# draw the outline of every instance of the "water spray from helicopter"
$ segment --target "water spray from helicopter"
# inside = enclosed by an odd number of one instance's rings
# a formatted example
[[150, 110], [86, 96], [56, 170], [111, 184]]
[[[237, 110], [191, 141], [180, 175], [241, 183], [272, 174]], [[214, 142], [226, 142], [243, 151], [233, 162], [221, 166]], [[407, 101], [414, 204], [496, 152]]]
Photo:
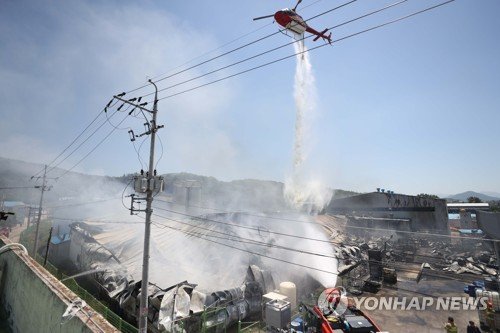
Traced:
[[285, 181], [284, 195], [289, 205], [298, 209], [305, 209], [310, 212], [314, 210], [322, 209], [329, 201], [332, 194], [331, 190], [325, 188], [316, 180], [310, 175], [308, 175], [307, 164], [308, 142], [310, 142], [310, 133], [316, 105], [316, 94], [315, 81], [310, 58], [304, 43], [304, 38], [303, 34], [295, 34], [296, 43], [294, 43], [295, 53], [297, 54], [296, 61], [296, 67], [294, 87], [294, 96], [296, 108], [296, 118], [294, 140], [292, 173]]

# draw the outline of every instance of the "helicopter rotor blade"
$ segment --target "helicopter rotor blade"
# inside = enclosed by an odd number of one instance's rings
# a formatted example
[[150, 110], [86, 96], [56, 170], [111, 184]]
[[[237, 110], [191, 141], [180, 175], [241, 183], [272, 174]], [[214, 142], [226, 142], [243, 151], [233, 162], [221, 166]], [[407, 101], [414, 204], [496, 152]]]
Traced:
[[296, 11], [296, 9], [298, 6], [302, 1], [303, 0], [298, 0], [297, 3], [293, 9], [293, 11]]
[[253, 18], [254, 21], [267, 18], [274, 17], [274, 14], [270, 14], [272, 15], [260, 16], [262, 17]]

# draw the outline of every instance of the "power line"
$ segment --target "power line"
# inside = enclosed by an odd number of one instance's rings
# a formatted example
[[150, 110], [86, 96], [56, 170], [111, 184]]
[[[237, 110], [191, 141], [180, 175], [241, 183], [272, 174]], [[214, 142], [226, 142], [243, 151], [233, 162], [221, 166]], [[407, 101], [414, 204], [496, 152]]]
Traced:
[[135, 144], [135, 139], [133, 142], [132, 140], [133, 147], [135, 151], [138, 158], [138, 160], [141, 165], [141, 169], [144, 169], [147, 164], [142, 158], [140, 154], [141, 149], [147, 138], [148, 137], [144, 137], [138, 148], [137, 148]]
[[[249, 216], [267, 220], [272, 221], [285, 221], [294, 223], [307, 224], [319, 226], [323, 226], [323, 224], [318, 222], [298, 220], [290, 218], [268, 215], [257, 214], [246, 212], [235, 211], [231, 211], [194, 205], [190, 205], [190, 207], [202, 209], [215, 211], [227, 214], [235, 214]], [[344, 228], [352, 228], [364, 230], [375, 231], [388, 231], [398, 233], [409, 233], [421, 235], [425, 236], [429, 236], [450, 237], [450, 235], [437, 234], [433, 234], [421, 232], [413, 231], [412, 232], [406, 231], [390, 230], [386, 229], [365, 227], [357, 226], [351, 226], [345, 225]], [[158, 201], [166, 203], [175, 205], [184, 206], [184, 204], [177, 203], [165, 201], [166, 200], [157, 199]], [[441, 257], [421, 255], [417, 255], [419, 256], [433, 258], [437, 259], [441, 259]], [[344, 242], [338, 242], [335, 244], [347, 244]], [[466, 239], [471, 239], [468, 237], [460, 237]], [[161, 210], [163, 208], [155, 207]], [[459, 236], [452, 236], [457, 238], [461, 236]], [[479, 239], [484, 240], [484, 237]], [[330, 215], [326, 214], [326, 216], [332, 216]], [[332, 241], [334, 244], [336, 243]], [[355, 245], [354, 243], [351, 245]]]
[[[174, 76], [182, 73], [188, 70], [195, 68], [212, 61], [217, 59], [223, 56], [234, 52], [247, 46], [251, 45], [274, 35], [279, 32], [274, 32], [276, 33], [271, 34], [252, 42], [245, 45], [229, 51], [217, 56], [185, 69], [154, 81], [154, 82], [158, 82]], [[246, 35], [243, 36], [225, 44], [217, 48], [207, 52], [199, 56], [192, 59], [185, 63], [174, 68], [175, 69], [179, 68], [193, 61], [217, 50], [225, 46], [246, 36]], [[144, 88], [148, 86], [148, 84], [139, 87], [126, 92], [128, 94]], [[167, 74], [163, 74], [161, 75], [156, 75], [153, 79], [160, 77]], [[257, 31], [264, 27], [254, 30]], [[267, 26], [273, 23], [271, 23], [266, 25]]]
[[73, 222], [88, 223], [93, 223], [114, 224], [143, 224], [143, 222], [122, 221], [102, 220], [91, 220], [83, 218], [67, 218], [61, 217], [51, 216], [51, 219], [65, 221]]
[[306, 265], [301, 264], [286, 260], [270, 256], [252, 251], [251, 251], [234, 246], [216, 241], [211, 239], [204, 238], [203, 235], [184, 231], [173, 227], [160, 224], [156, 222], [152, 221], [157, 227], [165, 229], [166, 228], [178, 231], [188, 235], [200, 238], [206, 241], [221, 245], [227, 247], [240, 251], [277, 261], [305, 268], [337, 276], [338, 274], [334, 272], [321, 269]]
[[[288, 264], [321, 272], [337, 276], [339, 274], [329, 271], [310, 266], [304, 265], [290, 261], [270, 256], [252, 251], [245, 249], [240, 248], [227, 244], [208, 239], [203, 234], [192, 232], [188, 232], [180, 229], [165, 225], [152, 221], [153, 224], [160, 228], [164, 229], [168, 229], [183, 233], [188, 236], [192, 236], [213, 243], [247, 253], [261, 257], [266, 258]], [[413, 290], [403, 288], [399, 287], [395, 288], [390, 286], [385, 285], [385, 287], [396, 290], [433, 297], [437, 296]], [[426, 273], [426, 275], [435, 276], [444, 279], [449, 279], [461, 281], [470, 281], [466, 280], [457, 279], [447, 276], [437, 275]], [[419, 271], [411, 270], [406, 268], [396, 267], [400, 270], [415, 273]], [[375, 262], [380, 263], [376, 261], [362, 260], [360, 262]], [[190, 316], [181, 319], [184, 320], [190, 317]], [[354, 278], [356, 280], [360, 280], [355, 278]]]
[[[182, 224], [208, 231], [232, 237], [235, 237], [243, 241], [254, 241], [254, 240], [238, 236], [236, 236], [214, 230], [195, 225], [170, 218], [160, 215], [155, 216], [166, 218], [165, 219]], [[351, 242], [342, 242], [330, 240], [330, 243], [338, 245], [344, 245], [357, 246], [358, 244]], [[416, 256], [433, 259], [444, 259], [443, 257], [427, 255], [423, 254], [414, 254]], [[313, 224], [318, 226], [322, 226], [321, 224], [312, 222], [308, 222], [296, 220], [288, 219], [283, 219], [290, 222], [303, 222], [309, 224]], [[264, 232], [271, 234], [276, 233], [271, 230], [261, 229], [257, 228], [259, 233]], [[270, 216], [249, 215], [254, 216], [261, 218], [268, 219], [273, 219], [276, 217]], [[369, 228], [370, 230], [374, 229], [378, 231], [388, 231], [387, 229], [383, 229]], [[159, 207], [154, 207], [156, 209], [165, 210]], [[238, 213], [237, 214], [245, 215], [245, 213]], [[471, 239], [467, 237], [464, 237], [466, 240]], [[363, 227], [356, 227], [362, 229], [366, 229]], [[286, 235], [292, 237], [294, 235]], [[275, 219], [280, 219], [279, 217]]]
[[[243, 74], [280, 62], [317, 49], [331, 45], [329, 44], [318, 45], [307, 50], [305, 50], [280, 58], [274, 60], [227, 76], [178, 92], [163, 97], [158, 100], [162, 100], [170, 98], [208, 86]], [[378, 29], [383, 27], [403, 20], [436, 8], [455, 1], [456, 0], [448, 0], [448, 1], [426, 8], [387, 22], [357, 32], [332, 41], [332, 43], [336, 43], [356, 36], [370, 31]]]
[[123, 197], [119, 196], [121, 197], [115, 197], [104, 199], [86, 202], [79, 203], [75, 203], [63, 205], [50, 206], [46, 206], [46, 208], [54, 209], [55, 208], [62, 208], [78, 206], [86, 205], [90, 204], [107, 202], [109, 201], [121, 199]]
[[[304, 51], [298, 52], [288, 56], [257, 66], [251, 68], [216, 80], [197, 86], [193, 88], [189, 89], [173, 94], [160, 98], [160, 100], [173, 97], [178, 95], [204, 87], [239, 75], [279, 62], [296, 56], [328, 45], [329, 44], [323, 44]], [[446, 2], [414, 13], [386, 23], [367, 29], [361, 31], [344, 37], [333, 41], [334, 42], [338, 42], [351, 37], [382, 27], [421, 13], [428, 10], [441, 6], [455, 0], [451, 0]], [[297, 42], [295, 41], [284, 45], [288, 45]], [[309, 36], [304, 38], [309, 38]]]
[[[231, 237], [236, 238], [242, 241], [252, 242], [257, 245], [264, 245], [268, 247], [272, 247], [281, 248], [302, 253], [306, 253], [309, 251], [283, 247], [281, 246], [270, 246], [268, 243], [256, 241], [252, 239], [245, 238], [237, 235], [233, 235], [197, 225], [193, 225], [185, 221], [181, 221], [157, 214], [152, 214], [158, 217], [163, 218], [178, 223], [195, 228]], [[58, 208], [62, 208], [106, 202], [106, 201], [115, 200], [122, 198], [115, 197], [117, 198], [111, 198], [100, 200], [74, 204], [55, 206], [46, 207], [51, 209]], [[102, 220], [94, 221], [82, 219], [72, 219], [64, 218], [64, 220], [79, 222], [87, 222], [110, 223], [122, 223], [117, 221], [110, 221]], [[330, 239], [329, 243], [339, 245], [357, 245], [353, 243], [349, 244], [346, 242], [337, 242]], [[446, 259], [441, 257], [420, 254], [416, 254], [416, 256], [426, 257], [434, 259]], [[322, 224], [289, 219], [285, 219], [286, 221], [297, 222], [302, 222], [319, 226]], [[274, 232], [269, 230], [257, 228], [259, 233], [277, 234]], [[269, 217], [257, 215], [250, 215], [262, 218], [274, 218], [270, 216]], [[159, 206], [153, 208], [163, 210]], [[314, 255], [327, 256], [329, 255], [318, 254]], [[58, 218], [54, 217], [52, 218], [56, 219]]]
[[380, 8], [349, 20], [348, 20], [336, 25], [329, 28], [327, 29], [332, 30], [348, 24], [367, 17], [383, 11], [388, 9], [399, 5], [408, 1], [409, 0], [402, 0], [397, 2], [396, 2]]
[[[185, 221], [181, 221], [157, 214], [152, 214], [158, 217], [164, 218], [168, 220], [203, 230], [231, 237], [237, 238], [243, 241], [251, 241], [264, 244], [269, 247], [267, 243], [261, 242], [235, 235], [233, 235], [196, 225], [191, 224]], [[322, 226], [322, 224], [314, 222], [310, 222], [285, 218], [239, 212], [222, 211], [226, 213], [232, 214], [236, 213], [240, 215], [246, 215], [268, 220], [281, 220], [300, 223], [311, 224], [318, 226]], [[55, 206], [48, 206], [49, 209], [71, 207], [105, 202], [122, 198], [122, 197], [117, 197], [81, 203]], [[434, 256], [422, 254], [414, 254], [416, 256], [440, 260], [445, 260], [445, 256]], [[65, 219], [68, 220], [73, 220], [76, 222], [83, 222], [87, 221], [89, 222], [112, 223], [122, 223], [117, 221], [94, 221], [78, 219]], [[356, 246], [356, 243], [342, 242], [330, 240], [329, 243], [337, 245], [347, 245]], [[372, 231], [389, 231], [385, 229], [352, 226], [352, 228], [359, 229], [366, 229]], [[437, 236], [450, 237], [449, 235], [432, 234], [417, 232], [404, 232], [407, 233], [412, 233], [426, 236], [431, 235]], [[278, 234], [271, 230], [256, 228], [259, 233]], [[184, 214], [191, 218], [203, 219], [200, 217]], [[166, 210], [160, 207], [154, 207], [153, 209]], [[472, 238], [466, 237], [460, 237], [469, 241]], [[284, 234], [281, 236], [288, 236], [292, 237], [294, 235]], [[396, 230], [389, 230], [392, 232], [400, 232]], [[200, 206], [191, 206], [194, 207], [205, 208]], [[307, 251], [297, 250], [299, 252], [305, 252]], [[207, 220], [210, 222], [214, 222], [214, 220]], [[234, 225], [237, 227], [241, 227], [241, 225]], [[215, 208], [207, 208], [211, 210]], [[349, 225], [344, 227], [349, 228]], [[486, 240], [482, 238], [479, 240]], [[162, 200], [158, 201], [167, 202]]]
[[[231, 234], [208, 228], [197, 225], [190, 224], [185, 221], [181, 221], [158, 214], [152, 214], [155, 216], [161, 218], [197, 229], [203, 230], [225, 236], [231, 237], [233, 239], [226, 239], [233, 241], [239, 241], [245, 243], [262, 246], [281, 249], [289, 251], [323, 257], [328, 257], [330, 258], [341, 259], [337, 256], [333, 256], [315, 252], [311, 252], [306, 250], [297, 249], [259, 241], [252, 239], [239, 236], [236, 234]], [[89, 222], [93, 223], [114, 224], [143, 224], [143, 222], [131, 222], [107, 220], [94, 220], [82, 218], [68, 218], [53, 216], [50, 219], [74, 222], [80, 222], [84, 223]], [[434, 259], [444, 260], [444, 257], [419, 254], [415, 254], [415, 256], [424, 257]], [[273, 233], [261, 228], [261, 232], [270, 234]], [[332, 244], [339, 245], [343, 245], [343, 243], [331, 241]], [[211, 235], [206, 236], [225, 239], [224, 238]], [[82, 205], [94, 203], [96, 202], [82, 203]], [[116, 198], [108, 199], [109, 200], [116, 200]], [[103, 202], [106, 200], [96, 201], [99, 202]], [[73, 206], [73, 205], [64, 206], [64, 207]], [[50, 209], [55, 207], [46, 207]], [[159, 207], [153, 207], [156, 209]]]
[[[181, 229], [169, 226], [153, 221], [151, 222], [157, 226], [157, 227], [165, 229], [165, 228], [183, 233], [187, 235], [202, 239], [206, 241], [221, 245], [227, 247], [258, 256], [278, 261], [289, 264], [330, 274], [337, 276], [338, 272], [336, 273], [329, 271], [297, 263], [291, 261], [269, 256], [264, 254], [236, 247], [229, 244], [219, 242], [211, 239], [207, 239], [206, 237], [222, 238], [211, 235], [207, 235], [195, 232], [182, 230]], [[433, 274], [429, 272], [426, 272], [426, 276], [427, 275], [444, 279], [448, 279], [462, 281], [467, 281], [462, 279], [445, 275]], [[415, 270], [399, 265], [393, 264], [392, 266], [401, 271], [407, 271], [405, 272], [416, 273], [420, 271]], [[381, 264], [381, 261], [369, 260], [365, 260], [363, 259], [359, 262], [370, 263], [374, 263]], [[230, 239], [224, 239], [230, 241]]]
[[[491, 239], [487, 238], [471, 237], [458, 236], [414, 231], [392, 230], [387, 229], [344, 225], [345, 228], [373, 231], [381, 231], [408, 234], [413, 234], [425, 236], [459, 239], [489, 241], [496, 242], [500, 242], [500, 240]], [[323, 226], [320, 223], [303, 221], [289, 218], [254, 214], [243, 212], [232, 212], [220, 210], [219, 211], [230, 214], [234, 214], [234, 213], [256, 217], [268, 220], [281, 220], [295, 223], [314, 224], [318, 226]], [[252, 227], [243, 226], [198, 216], [158, 207], [155, 208], [172, 213], [189, 217], [194, 219], [232, 225], [241, 228], [251, 229]], [[193, 207], [204, 208], [201, 206], [191, 206]], [[294, 237], [291, 235], [285, 234], [285, 236]], [[162, 200], [158, 200], [167, 203], [169, 202]], [[213, 208], [205, 208], [209, 209], [218, 210]], [[259, 229], [252, 228], [258, 231]], [[326, 216], [332, 216], [327, 214]]]
[[[154, 81], [157, 83], [180, 74], [192, 69], [196, 68], [207, 63], [211, 62], [224, 56], [232, 53], [259, 42], [268, 38], [284, 31], [287, 29], [281, 29], [277, 31], [238, 47], [216, 56], [194, 65], [182, 70], [161, 78]], [[358, 0], [351, 0], [331, 9], [314, 16], [314, 17], [308, 19], [305, 21], [311, 20], [343, 7], [353, 3]], [[149, 85], [146, 84], [129, 92], [132, 92], [144, 88]], [[143, 96], [146, 97], [151, 95], [154, 93], [150, 93]], [[166, 89], [161, 89], [158, 91], [162, 91]], [[250, 60], [247, 59], [243, 61]]]
[[[76, 163], [70, 168], [57, 177], [57, 179], [58, 179], [64, 176], [70, 172], [84, 160], [100, 146], [116, 129], [117, 128], [112, 128], [110, 132], [100, 141], [96, 144], [92, 150], [91, 150]], [[120, 122], [118, 126], [122, 124], [128, 117], [128, 113]]]
[[[190, 236], [199, 238], [228, 247], [235, 248], [230, 245], [204, 238], [209, 237], [235, 242], [246, 243], [254, 245], [276, 248], [308, 255], [332, 258], [333, 259], [342, 259], [336, 256], [326, 255], [319, 253], [286, 247], [253, 240], [235, 235], [227, 234], [208, 229], [209, 232], [217, 233], [231, 237], [228, 238], [191, 231], [184, 230], [153, 221], [152, 223], [163, 229], [168, 229], [180, 232]], [[92, 220], [80, 218], [74, 218], [52, 217], [52, 219], [77, 222], [90, 223], [115, 224], [142, 224], [142, 222], [135, 222], [103, 220]], [[462, 279], [455, 276], [435, 274], [431, 272], [426, 272], [426, 275], [446, 279], [461, 281], [470, 281], [470, 279]], [[393, 263], [391, 265], [400, 271], [404, 271], [417, 274], [418, 270], [412, 269]], [[198, 226], [194, 226], [178, 220], [173, 219], [157, 214], [152, 215], [165, 219], [190, 226], [194, 228], [199, 228]], [[313, 267], [306, 266], [277, 258], [272, 257], [271, 259], [278, 260], [287, 263], [311, 269], [319, 270]], [[240, 249], [240, 250], [259, 256], [269, 258], [269, 256], [244, 249]], [[368, 263], [381, 263], [378, 261], [361, 259], [357, 262]]]
[[[83, 144], [85, 144], [88, 140], [94, 136], [96, 132], [102, 128], [106, 123], [106, 121], [105, 121], [100, 125], [90, 134], [86, 137], [84, 141], [83, 141], [75, 148], [63, 159], [56, 164], [49, 168], [50, 169], [46, 172], [48, 173], [52, 171], [57, 167], [60, 165], [72, 155], [80, 148], [81, 148]], [[109, 119], [107, 117], [107, 121], [114, 116], [119, 111], [115, 111], [109, 118]], [[101, 110], [100, 113], [102, 112]]]
[[[325, 46], [329, 44], [323, 44], [325, 45], [320, 45], [307, 50], [302, 51], [289, 56], [285, 57], [257, 66], [251, 68], [204, 84], [173, 94], [162, 97], [160, 100], [173, 97], [191, 91], [228, 79], [263, 67], [288, 59], [297, 55], [317, 49]], [[338, 42], [358, 35], [373, 30], [380, 28], [387, 25], [392, 24], [418, 14], [431, 10], [449, 3], [455, 0], [450, 0], [445, 2], [444, 2], [413, 13], [388, 22], [375, 26], [341, 38], [334, 41], [334, 42]], [[80, 161], [70, 169], [70, 170], [77, 166], [81, 161]], [[59, 177], [61, 177], [69, 172], [68, 170]], [[381, 9], [375, 12], [377, 12], [384, 9]], [[369, 14], [366, 14], [364, 17]], [[349, 21], [352, 22], [353, 20]]]
[[[253, 240], [235, 235], [231, 235], [213, 230], [191, 225], [182, 221], [173, 219], [157, 214], [153, 214], [154, 216], [169, 220], [178, 223], [187, 225], [192, 227], [227, 236], [232, 238], [227, 238], [213, 235], [205, 234], [193, 231], [188, 231], [166, 225], [159, 222], [153, 222], [154, 224], [163, 229], [167, 228], [168, 229], [178, 231], [190, 236], [201, 238], [210, 241], [203, 237], [210, 237], [224, 240], [249, 244], [279, 249], [308, 255], [317, 256], [335, 259], [342, 259], [337, 256], [333, 256], [315, 252], [301, 250]], [[92, 220], [81, 218], [50, 217], [53, 219], [74, 222], [112, 224], [142, 224], [143, 222], [122, 221], [102, 220]], [[462, 279], [457, 276], [434, 274], [431, 272], [426, 272], [426, 275], [446, 279], [461, 281], [470, 281], [470, 279]], [[414, 273], [418, 273], [418, 270], [411, 269], [404, 266], [394, 263], [391, 265], [399, 270]], [[368, 263], [380, 263], [380, 261], [360, 259], [359, 262]], [[252, 253], [259, 256], [261, 254]]]
[[[120, 128], [112, 123], [111, 120], [110, 120], [113, 115], [116, 114], [116, 110], [115, 113], [110, 117], [109, 118], [107, 112], [105, 112], [105, 116], [108, 123], [113, 127], [118, 130], [122, 130], [131, 129], [129, 128]], [[126, 113], [132, 106], [130, 105], [128, 105], [122, 112]], [[133, 116], [137, 118], [135, 115], [130, 114], [130, 116]]]
[[[304, 37], [299, 40], [295, 40], [291, 42], [283, 44], [279, 46], [246, 58], [242, 60], [235, 62], [200, 75], [169, 86], [163, 88], [159, 90], [159, 92], [167, 90], [204, 77], [240, 64], [259, 57], [285, 47], [304, 40], [312, 37], [314, 35], [309, 35]], [[398, 5], [408, 1], [409, 0], [404, 0], [397, 2], [366, 14], [350, 20], [344, 22], [333, 27], [329, 28], [329, 30], [335, 29], [339, 27], [382, 11]], [[318, 15], [312, 18], [317, 17], [334, 10], [338, 9], [355, 1], [354, 0], [334, 8]], [[152, 94], [148, 94], [147, 96]]]
[[157, 214], [152, 214], [157, 217], [163, 218], [170, 221], [188, 226], [193, 228], [207, 231], [213, 233], [219, 234], [224, 236], [231, 237], [231, 239], [226, 238], [219, 236], [205, 234], [206, 236], [211, 237], [240, 242], [249, 244], [274, 248], [305, 254], [336, 259], [339, 259], [339, 257], [321, 253], [313, 252], [307, 250], [303, 250], [269, 243], [255, 240], [255, 239], [246, 238], [241, 236], [222, 232], [215, 230], [194, 225], [177, 220], [164, 216]]
[[[213, 211], [230, 214], [234, 214], [236, 213], [242, 215], [256, 217], [264, 219], [284, 221], [289, 221], [289, 222], [305, 224], [320, 225], [319, 223], [310, 221], [306, 221], [298, 220], [290, 218], [259, 214], [242, 211], [230, 211], [217, 208], [207, 207], [196, 205], [189, 204], [189, 207], [196, 208]], [[185, 204], [170, 202], [165, 200], [157, 199], [158, 201], [163, 202], [169, 204], [180, 206], [185, 206]]]
[[[189, 67], [180, 71], [176, 72], [165, 77], [159, 79], [155, 81], [155, 83], [160, 82], [167, 79], [185, 72], [192, 69], [196, 68], [207, 63], [211, 62], [224, 56], [232, 53], [236, 51], [266, 39], [279, 33], [280, 33], [281, 30], [274, 33], [265, 36], [236, 48], [209, 59], [195, 65]], [[147, 85], [144, 85], [131, 91], [132, 92], [136, 90], [141, 89], [147, 87]], [[144, 97], [146, 97], [153, 94], [149, 93], [151, 94], [144, 95]]]
[[[195, 60], [199, 59], [224, 47], [244, 38], [273, 24], [272, 22], [253, 30], [238, 37], [230, 41], [223, 44], [216, 48], [206, 52], [189, 60], [182, 64], [173, 68], [167, 73], [157, 75], [151, 78], [154, 82], [156, 78], [161, 77], [176, 69], [180, 68], [190, 63]], [[307, 5], [302, 7], [302, 10], [306, 8], [310, 7], [318, 3], [323, 0], [317, 0]], [[136, 91], [143, 88], [148, 86], [147, 84], [142, 86], [126, 92], [128, 94]], [[307, 20], [311, 20], [316, 17], [312, 17]]]
[[[206, 76], [220, 71], [242, 63], [247, 61], [275, 51], [298, 42], [297, 40], [291, 42], [283, 44], [279, 46], [250, 57], [248, 57], [242, 60], [228, 65], [203, 74], [198, 76], [164, 88], [163, 88], [158, 91], [164, 91], [172, 88]], [[369, 16], [398, 5], [408, 1], [409, 0], [404, 0], [397, 2], [373, 11], [363, 15], [347, 21], [332, 27], [328, 29], [330, 30], [335, 29], [339, 27], [355, 21]], [[314, 18], [325, 14], [329, 12], [340, 8], [353, 2], [353, 1], [345, 3], [328, 11], [319, 14], [313, 17]], [[309, 35], [302, 38], [301, 41], [312, 37], [314, 35]]]
[[[50, 162], [46, 165], [50, 166], [60, 157], [78, 140], [94, 123], [99, 117], [100, 116], [102, 111], [100, 110], [92, 121], [75, 137], [71, 143], [67, 146]], [[44, 169], [42, 168], [40, 171], [35, 174], [32, 178], [36, 177], [37, 176], [42, 173]]]
[[[424, 236], [440, 237], [447, 238], [461, 239], [472, 240], [489, 241], [496, 242], [500, 242], [500, 240], [486, 238], [472, 237], [456, 236], [452, 235], [440, 234], [421, 232], [415, 231], [393, 230], [390, 231], [395, 233], [410, 234], [416, 234]], [[359, 229], [371, 231], [388, 231], [388, 229], [374, 228], [369, 227], [351, 226], [347, 225], [344, 227], [352, 229]]]
[[[309, 36], [301, 38], [303, 39], [293, 41], [260, 53], [258, 54], [233, 63], [226, 66], [221, 67], [212, 71], [202, 74], [198, 76], [164, 88], [160, 89], [159, 92], [164, 91], [195, 80], [220, 71], [240, 64], [256, 58], [261, 56], [275, 51], [289, 45], [293, 44], [297, 42], [311, 37], [313, 35], [309, 35]], [[352, 0], [334, 8], [319, 14], [314, 17], [318, 17], [332, 11], [339, 9], [358, 0]], [[281, 30], [271, 35], [266, 36], [265, 38], [273, 35], [279, 32], [286, 30], [287, 29], [281, 29]], [[147, 96], [152, 94], [148, 94]]]
[[[257, 227], [247, 226], [216, 220], [211, 219], [203, 217], [200, 217], [184, 213], [171, 210], [165, 209], [158, 207], [156, 209], [192, 218], [193, 219], [203, 221], [207, 221], [211, 222], [230, 226], [245, 229], [261, 232], [266, 231]], [[289, 234], [270, 230], [266, 230], [269, 232], [278, 235], [283, 236], [300, 239], [315, 241], [324, 243], [335, 244], [333, 241], [329, 240], [321, 239]], [[318, 227], [320, 226], [318, 223]]]
[[[231, 241], [272, 248], [308, 255], [336, 259], [342, 259], [337, 256], [331, 255], [288, 247], [254, 240], [236, 235], [234, 235], [198, 226], [157, 214], [152, 214], [155, 216], [161, 218], [197, 229], [203, 230], [229, 237], [229, 238], [207, 234], [195, 233], [199, 235]], [[97, 220], [82, 218], [71, 218], [51, 216], [51, 219], [71, 222], [113, 224], [143, 224], [143, 222], [122, 221], [106, 220]], [[184, 232], [193, 233], [193, 231], [187, 231], [172, 227], [173, 229]], [[165, 225], [157, 221], [156, 223], [164, 226]], [[370, 262], [369, 260], [361, 260], [363, 261]], [[415, 272], [413, 269], [411, 272]]]

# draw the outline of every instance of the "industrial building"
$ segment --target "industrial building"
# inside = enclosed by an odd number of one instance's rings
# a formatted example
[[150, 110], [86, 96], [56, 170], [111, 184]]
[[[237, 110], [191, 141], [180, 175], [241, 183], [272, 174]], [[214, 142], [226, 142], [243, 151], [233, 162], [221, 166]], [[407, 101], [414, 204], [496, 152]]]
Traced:
[[375, 192], [362, 194], [336, 200], [332, 200], [325, 210], [327, 214], [332, 214], [345, 215], [350, 217], [350, 224], [354, 226], [358, 225], [364, 227], [375, 227], [387, 229], [418, 231], [430, 231], [442, 233], [449, 233], [448, 222], [448, 215], [446, 203], [445, 199], [437, 199], [393, 193], [392, 191], [379, 191]]

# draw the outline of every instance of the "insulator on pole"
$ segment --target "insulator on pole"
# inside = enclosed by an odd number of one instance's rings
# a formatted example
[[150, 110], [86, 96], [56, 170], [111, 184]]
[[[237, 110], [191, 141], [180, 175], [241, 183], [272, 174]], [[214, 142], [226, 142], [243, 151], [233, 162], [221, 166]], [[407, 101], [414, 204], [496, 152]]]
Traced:
[[130, 139], [132, 142], [136, 140], [135, 137], [133, 130], [129, 130], [128, 133], [129, 133]]

